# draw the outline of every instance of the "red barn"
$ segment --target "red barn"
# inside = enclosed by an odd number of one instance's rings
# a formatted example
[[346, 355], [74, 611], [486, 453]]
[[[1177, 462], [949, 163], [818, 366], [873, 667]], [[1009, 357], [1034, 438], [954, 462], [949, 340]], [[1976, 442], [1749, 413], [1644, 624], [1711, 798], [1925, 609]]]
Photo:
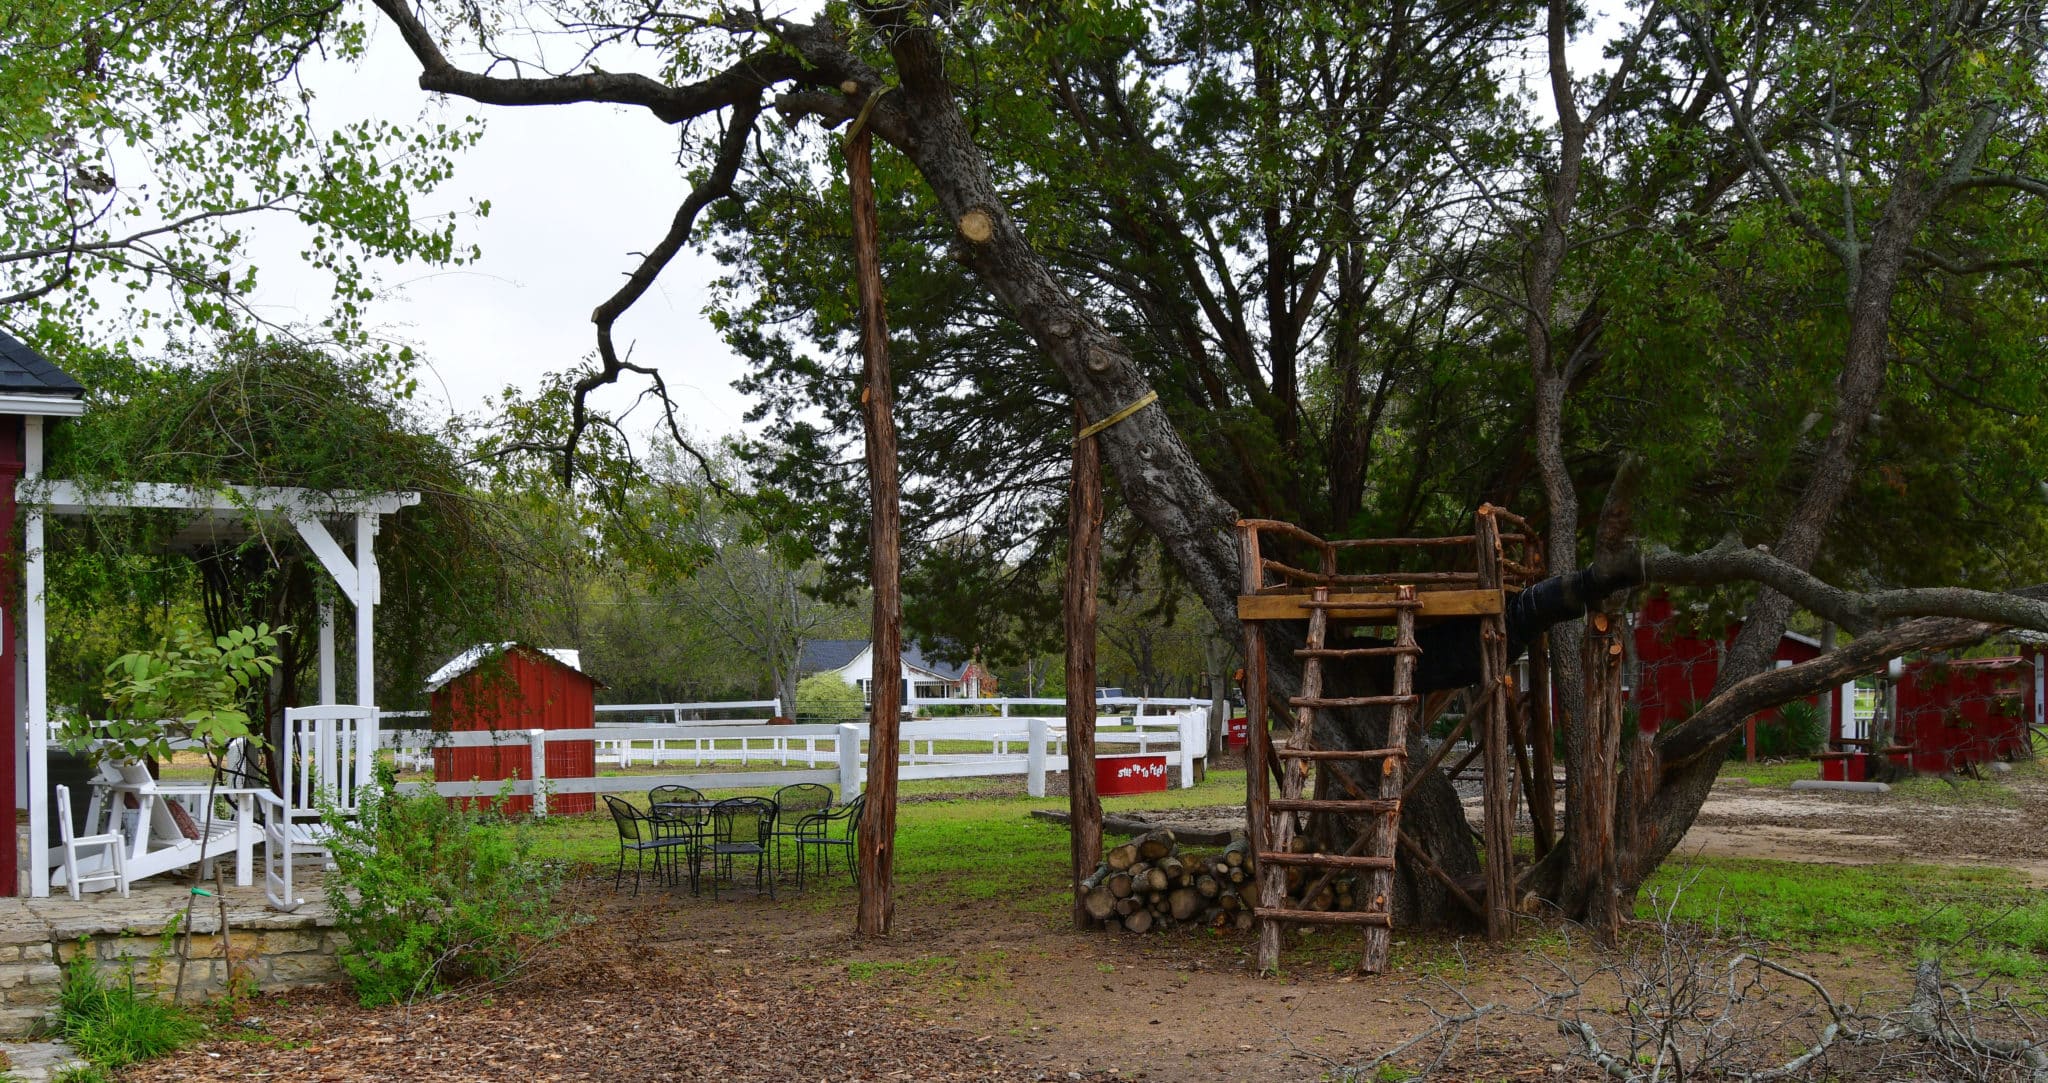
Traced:
[[2036, 664], [2020, 657], [1963, 660], [1928, 659], [1908, 663], [1896, 684], [1897, 721], [1891, 761], [1919, 772], [1946, 773], [1965, 765], [2024, 756], [2028, 751], [2029, 723], [2038, 712]]
[[[1681, 721], [1710, 699], [1723, 654], [1740, 626], [1730, 623], [1720, 640], [1703, 638], [1679, 619], [1668, 596], [1656, 595], [1646, 600], [1635, 621], [1634, 632], [1641, 686], [1631, 690], [1641, 729], [1647, 733]], [[1816, 659], [1821, 653], [1818, 640], [1787, 631], [1780, 639], [1774, 658], [1782, 666]], [[1824, 709], [1831, 719], [1830, 732], [1839, 734], [1841, 697], [1832, 695]]]
[[[594, 698], [599, 682], [581, 671], [578, 651], [536, 648], [514, 642], [474, 646], [437, 671], [428, 682], [431, 716], [436, 726], [452, 732], [591, 729], [595, 727]], [[496, 747], [434, 749], [435, 776], [438, 781], [495, 781], [532, 776], [530, 747], [523, 741]], [[545, 764], [549, 779], [595, 777], [595, 742], [585, 741], [548, 741]], [[550, 813], [585, 813], [595, 811], [594, 794], [561, 794], [550, 799]], [[514, 797], [505, 810], [514, 813], [531, 812], [530, 797]]]

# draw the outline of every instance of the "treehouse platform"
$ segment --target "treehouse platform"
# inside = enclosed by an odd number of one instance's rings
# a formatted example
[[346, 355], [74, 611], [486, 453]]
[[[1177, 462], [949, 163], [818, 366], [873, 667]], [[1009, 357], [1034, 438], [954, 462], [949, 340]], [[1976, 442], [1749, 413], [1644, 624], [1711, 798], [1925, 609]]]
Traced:
[[[1548, 695], [1517, 697], [1507, 651], [1508, 599], [1543, 576], [1540, 541], [1526, 520], [1488, 504], [1476, 510], [1472, 534], [1446, 537], [1327, 540], [1291, 523], [1253, 518], [1238, 522], [1243, 578], [1237, 609], [1245, 634], [1247, 724], [1247, 822], [1259, 879], [1259, 966], [1277, 970], [1281, 927], [1291, 924], [1354, 924], [1366, 930], [1360, 972], [1384, 970], [1390, 948], [1394, 873], [1401, 858], [1439, 882], [1450, 897], [1485, 919], [1490, 939], [1504, 939], [1511, 923], [1512, 853], [1518, 779], [1550, 775]], [[1452, 775], [1480, 756], [1485, 814], [1485, 888], [1481, 899], [1444, 871], [1401, 826], [1401, 806], [1469, 728], [1474, 746]], [[1455, 729], [1432, 749], [1421, 735], [1449, 700], [1448, 689], [1426, 696], [1416, 688], [1419, 627], [1451, 621], [1473, 624], [1480, 681]], [[1343, 852], [1322, 852], [1308, 841], [1318, 815], [1364, 820]], [[1278, 648], [1301, 662], [1297, 688], [1277, 690], [1267, 659]], [[1346, 875], [1366, 878], [1354, 911], [1331, 907], [1333, 881]], [[1383, 730], [1368, 714], [1333, 720], [1328, 711], [1383, 711]], [[1540, 846], [1548, 846], [1549, 823], [1531, 803]], [[1284, 740], [1269, 728], [1275, 716], [1291, 720]], [[1533, 768], [1527, 761], [1540, 730], [1542, 750]], [[1421, 770], [1408, 770], [1411, 753], [1423, 756]], [[1460, 637], [1434, 636], [1432, 643], [1464, 643]], [[1391, 670], [1383, 678], [1371, 675], [1375, 663]]]

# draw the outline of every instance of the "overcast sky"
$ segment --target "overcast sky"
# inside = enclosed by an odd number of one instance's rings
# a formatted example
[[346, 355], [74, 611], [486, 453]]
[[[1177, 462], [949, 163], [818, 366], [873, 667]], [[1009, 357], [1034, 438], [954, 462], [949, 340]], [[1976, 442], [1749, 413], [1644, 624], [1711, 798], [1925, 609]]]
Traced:
[[[677, 131], [641, 110], [598, 105], [503, 108], [432, 97], [416, 87], [418, 65], [388, 23], [373, 18], [369, 55], [361, 65], [314, 61], [305, 72], [319, 121], [330, 125], [373, 116], [399, 123], [481, 116], [486, 124], [482, 141], [456, 159], [455, 175], [418, 208], [425, 213], [466, 207], [473, 198], [491, 201], [489, 217], [464, 221], [461, 239], [482, 246], [482, 260], [461, 268], [386, 267], [381, 274], [389, 293], [369, 310], [374, 329], [413, 345], [423, 361], [421, 404], [433, 412], [477, 413], [507, 384], [532, 391], [547, 374], [574, 366], [593, 351], [592, 309], [614, 289], [642, 251], [660, 238], [686, 190], [675, 157]], [[747, 400], [731, 386], [743, 367], [713, 332], [703, 312], [717, 267], [709, 258], [685, 251], [617, 327], [617, 341], [637, 362], [658, 364], [693, 433], [710, 440], [740, 430]], [[289, 220], [271, 218], [256, 229], [252, 253], [263, 276], [256, 302], [281, 323], [316, 321], [330, 310], [323, 278], [296, 265], [303, 237]], [[1574, 64], [1585, 71], [1602, 65], [1599, 33], [1574, 42]], [[1538, 115], [1552, 112], [1537, 54], [1518, 64], [1535, 85]], [[630, 432], [653, 429], [657, 417], [645, 406], [629, 422]], [[1596, 22], [1611, 31], [1618, 4], [1600, 4]], [[622, 410], [630, 395], [614, 392], [600, 402]]]
[[[573, 367], [595, 349], [591, 310], [614, 290], [642, 252], [662, 236], [687, 189], [674, 157], [678, 133], [641, 110], [595, 105], [497, 109], [431, 96], [417, 88], [418, 65], [389, 25], [373, 24], [371, 48], [363, 65], [314, 61], [305, 76], [322, 124], [377, 116], [397, 123], [479, 116], [486, 122], [482, 141], [456, 159], [454, 177], [416, 209], [429, 212], [465, 208], [473, 198], [490, 200], [489, 217], [464, 221], [459, 237], [482, 247], [482, 260], [460, 268], [385, 267], [379, 275], [390, 290], [368, 313], [375, 329], [413, 345], [428, 367], [421, 373], [421, 404], [435, 411], [474, 413], [508, 384], [530, 391], [549, 373]], [[614, 339], [638, 362], [658, 364], [691, 428], [708, 439], [739, 430], [747, 402], [731, 385], [743, 369], [702, 315], [717, 264], [685, 251], [617, 326]], [[278, 322], [317, 321], [330, 309], [324, 277], [298, 268], [302, 234], [281, 217], [258, 227], [252, 253], [262, 274], [257, 303]], [[644, 406], [631, 429], [653, 427], [654, 413]], [[623, 409], [627, 396], [613, 396], [608, 403]]]

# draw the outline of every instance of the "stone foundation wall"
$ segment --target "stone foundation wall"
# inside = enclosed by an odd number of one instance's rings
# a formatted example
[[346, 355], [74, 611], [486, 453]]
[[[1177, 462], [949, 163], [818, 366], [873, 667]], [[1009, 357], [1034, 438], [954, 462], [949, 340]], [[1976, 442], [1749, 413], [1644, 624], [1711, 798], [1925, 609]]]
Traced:
[[[105, 892], [75, 903], [66, 896], [46, 899], [0, 898], [0, 1039], [26, 1036], [55, 1012], [64, 964], [86, 951], [106, 980], [168, 993], [177, 978], [177, 945], [164, 936], [183, 910], [184, 890], [137, 886], [129, 900]], [[270, 910], [252, 889], [229, 889], [229, 925], [233, 954], [230, 958], [220, 937], [218, 902], [208, 897], [194, 905], [192, 956], [186, 967], [185, 996], [192, 1001], [227, 992], [232, 978], [242, 988], [267, 991], [328, 983], [341, 978], [333, 913], [324, 903], [307, 905], [290, 914]]]

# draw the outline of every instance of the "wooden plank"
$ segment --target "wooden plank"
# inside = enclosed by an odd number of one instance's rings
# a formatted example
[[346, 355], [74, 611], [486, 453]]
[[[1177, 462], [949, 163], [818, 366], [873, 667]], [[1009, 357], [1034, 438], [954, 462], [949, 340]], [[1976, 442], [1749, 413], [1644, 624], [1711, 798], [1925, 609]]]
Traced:
[[1308, 924], [1376, 925], [1391, 926], [1391, 917], [1386, 913], [1300, 910], [1262, 907], [1254, 908], [1253, 914], [1267, 922], [1280, 921]]
[[1282, 759], [1328, 760], [1367, 760], [1406, 756], [1406, 749], [1389, 747], [1368, 749], [1278, 749], [1277, 753]]
[[1307, 709], [1318, 708], [1345, 708], [1350, 707], [1412, 705], [1418, 698], [1412, 695], [1382, 695], [1378, 696], [1335, 697], [1308, 696], [1296, 697], [1289, 700], [1290, 706]]
[[1420, 647], [1383, 646], [1385, 647], [1346, 648], [1298, 649], [1293, 654], [1298, 658], [1348, 659], [1353, 658], [1385, 657], [1420, 654]]
[[[1478, 616], [1503, 613], [1505, 597], [1500, 589], [1418, 591], [1419, 615], [1423, 617]], [[1252, 621], [1279, 620], [1307, 620], [1315, 610], [1306, 594], [1244, 593], [1238, 600], [1238, 614], [1241, 620]], [[1325, 609], [1333, 619], [1391, 619], [1396, 611], [1397, 594], [1389, 593], [1332, 593]]]
[[1390, 857], [1368, 856], [1356, 856], [1345, 854], [1304, 853], [1257, 853], [1256, 861], [1273, 864], [1312, 867], [1350, 868], [1391, 870], [1396, 862]]
[[1352, 800], [1301, 798], [1271, 798], [1267, 803], [1269, 810], [1284, 812], [1327, 812], [1381, 814], [1398, 811], [1400, 800], [1374, 799]]

